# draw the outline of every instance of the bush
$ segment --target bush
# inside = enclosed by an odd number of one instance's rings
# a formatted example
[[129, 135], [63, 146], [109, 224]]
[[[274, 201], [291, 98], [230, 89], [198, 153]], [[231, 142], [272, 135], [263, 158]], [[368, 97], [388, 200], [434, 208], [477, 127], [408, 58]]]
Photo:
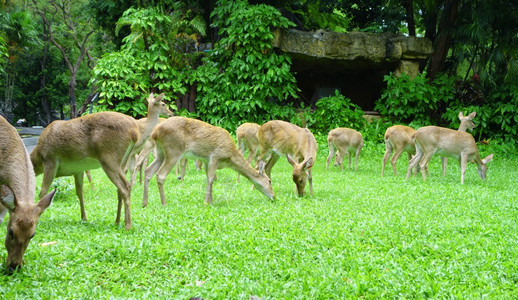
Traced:
[[454, 80], [444, 75], [437, 76], [433, 83], [430, 83], [424, 72], [412, 79], [408, 75], [403, 74], [399, 77], [391, 73], [383, 78], [387, 83], [387, 87], [382, 93], [381, 97], [376, 104], [375, 109], [383, 115], [387, 117], [393, 122], [402, 122], [407, 124], [411, 123], [423, 125], [428, 124], [442, 124], [442, 115], [446, 110], [446, 104], [454, 98]]
[[316, 109], [311, 120], [312, 124], [308, 124], [315, 132], [327, 136], [327, 133], [331, 130], [338, 127], [346, 127], [361, 131], [364, 129], [366, 123], [363, 110], [359, 106], [352, 103], [350, 99], [343, 96], [336, 90], [334, 96], [324, 97], [317, 101], [316, 105]]

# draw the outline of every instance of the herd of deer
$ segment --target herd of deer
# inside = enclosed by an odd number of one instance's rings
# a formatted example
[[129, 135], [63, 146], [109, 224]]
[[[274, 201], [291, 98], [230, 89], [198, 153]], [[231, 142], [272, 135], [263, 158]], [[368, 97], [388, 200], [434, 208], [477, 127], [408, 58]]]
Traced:
[[[101, 167], [113, 184], [117, 187], [118, 201], [116, 224], [120, 223], [122, 205], [124, 202], [125, 228], [131, 229], [130, 194], [138, 171], [147, 159], [150, 152], [155, 151], [154, 160], [145, 170], [144, 181], [143, 206], [147, 206], [149, 183], [155, 173], [162, 204], [166, 203], [164, 188], [165, 179], [174, 166], [180, 161], [183, 180], [186, 159], [192, 158], [203, 162], [207, 178], [205, 204], [212, 204], [212, 188], [217, 169], [230, 168], [250, 180], [256, 188], [270, 199], [274, 198], [270, 176], [273, 167], [281, 155], [285, 155], [288, 161], [293, 167], [293, 178], [298, 196], [304, 196], [306, 182], [309, 181], [310, 194], [313, 195], [312, 168], [316, 160], [317, 142], [309, 130], [284, 121], [276, 120], [268, 122], [261, 126], [253, 123], [242, 124], [236, 131], [237, 147], [228, 131], [198, 120], [182, 117], [174, 117], [163, 101], [164, 93], [157, 96], [150, 94], [148, 101], [148, 116], [139, 120], [117, 112], [100, 112], [65, 121], [55, 121], [43, 130], [37, 145], [29, 155], [15, 128], [0, 116], [0, 224], [8, 210], [10, 215], [5, 242], [8, 254], [6, 265], [8, 272], [12, 272], [21, 266], [24, 253], [34, 233], [39, 217], [51, 203], [56, 191], [47, 192], [55, 177], [74, 176], [76, 193], [80, 203], [82, 220], [87, 220], [83, 198], [83, 176], [85, 172]], [[434, 126], [423, 127], [416, 131], [410, 127], [398, 125], [389, 128], [385, 133], [386, 152], [383, 160], [382, 177], [388, 157], [395, 151], [390, 163], [396, 176], [396, 161], [403, 152], [407, 152], [409, 159], [407, 180], [414, 169], [420, 170], [424, 181], [430, 158], [436, 153], [442, 156], [443, 174], [446, 167], [446, 157], [453, 157], [460, 161], [462, 184], [467, 162], [472, 161], [477, 164], [480, 177], [485, 179], [487, 169], [486, 165], [494, 155], [481, 159], [474, 139], [465, 129], [474, 129], [475, 112], [466, 117], [459, 113], [461, 124], [458, 131]], [[335, 164], [343, 168], [343, 156], [349, 156], [349, 168], [354, 154], [356, 170], [363, 143], [362, 134], [346, 127], [330, 130], [328, 137], [329, 154], [326, 169], [334, 156]], [[35, 175], [44, 174], [38, 204], [34, 203], [36, 184]], [[244, 157], [247, 148], [249, 152], [248, 161]], [[171, 117], [162, 120], [159, 115]], [[128, 170], [130, 174], [130, 181], [126, 175]]]

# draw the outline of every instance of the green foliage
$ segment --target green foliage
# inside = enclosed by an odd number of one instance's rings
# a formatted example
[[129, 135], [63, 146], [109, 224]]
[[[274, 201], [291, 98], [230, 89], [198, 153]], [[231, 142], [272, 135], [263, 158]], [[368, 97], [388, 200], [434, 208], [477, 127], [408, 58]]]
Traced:
[[412, 79], [408, 75], [404, 74], [398, 77], [394, 74], [386, 75], [383, 80], [387, 83], [387, 87], [382, 93], [380, 99], [376, 102], [375, 109], [380, 112], [383, 116], [387, 116], [391, 121], [408, 123], [413, 122], [420, 124], [440, 124], [442, 115], [445, 110], [445, 104], [453, 98], [454, 92], [453, 86], [454, 81], [445, 75], [438, 75], [434, 81], [430, 83], [424, 72]]
[[363, 110], [359, 106], [352, 103], [350, 99], [342, 96], [337, 89], [334, 96], [325, 97], [318, 100], [315, 105], [316, 106], [316, 110], [313, 115], [312, 124], [309, 124], [309, 127], [319, 134], [325, 135], [332, 129], [340, 127], [346, 127], [362, 131], [366, 123]]
[[516, 145], [518, 142], [518, 85], [514, 84], [503, 85], [499, 90], [492, 92], [493, 114], [491, 119], [494, 124], [494, 133], [493, 138]]
[[[147, 105], [145, 100], [149, 91], [163, 92], [170, 96], [186, 94], [186, 79], [191, 67], [189, 57], [193, 56], [179, 50], [185, 49], [187, 44], [195, 41], [195, 35], [184, 33], [189, 28], [196, 31], [203, 27], [198, 20], [191, 22], [182, 18], [180, 12], [170, 15], [165, 15], [155, 8], [141, 9], [129, 8], [123, 15], [117, 24], [116, 33], [126, 26], [131, 26], [131, 33], [123, 39], [124, 44], [120, 51], [105, 55], [96, 66], [93, 74], [100, 91], [100, 105], [106, 109], [111, 109], [136, 116], [145, 115]], [[181, 11], [180, 5], [177, 11]], [[193, 23], [193, 27], [188, 26]]]
[[290, 119], [296, 111], [284, 102], [288, 97], [296, 97], [296, 80], [290, 72], [291, 61], [288, 56], [275, 53], [272, 45], [273, 35], [271, 28], [287, 28], [293, 24], [272, 7], [264, 5], [251, 5], [247, 6], [245, 1], [220, 1], [218, 6], [212, 14], [216, 21], [213, 25], [220, 28], [221, 40], [216, 43], [210, 56], [204, 60], [204, 64], [195, 71], [193, 77], [198, 87], [198, 96], [196, 106], [198, 116], [205, 121], [233, 130], [243, 122], [249, 121], [258, 123], [273, 119]]

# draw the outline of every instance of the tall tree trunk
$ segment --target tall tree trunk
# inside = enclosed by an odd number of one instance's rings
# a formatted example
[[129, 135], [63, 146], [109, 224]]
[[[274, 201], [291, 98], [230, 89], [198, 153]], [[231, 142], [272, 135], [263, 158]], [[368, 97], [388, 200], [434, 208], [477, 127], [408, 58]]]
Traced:
[[405, 2], [403, 4], [405, 8], [406, 12], [406, 17], [408, 26], [409, 36], [413, 36], [414, 37], [416, 36], [415, 23], [413, 5], [413, 0], [405, 0]]
[[43, 112], [44, 121], [47, 126], [52, 120], [48, 98], [48, 96], [46, 92], [46, 63], [48, 51], [48, 42], [44, 40], [44, 45], [42, 58], [40, 62], [41, 66], [42, 73], [41, 80], [41, 87], [42, 95], [41, 104]]
[[197, 88], [196, 84], [191, 84], [190, 87], [190, 94], [188, 106], [188, 111], [191, 112], [195, 112], [195, 101], [197, 94], [196, 92]]
[[434, 41], [434, 52], [433, 52], [429, 62], [427, 75], [432, 81], [435, 77], [435, 75], [443, 70], [444, 65], [450, 46], [452, 33], [451, 31], [455, 23], [458, 14], [459, 0], [447, 0], [444, 7], [438, 29], [436, 37]]
[[68, 93], [70, 104], [70, 119], [77, 117], [76, 112], [77, 111], [76, 106], [75, 90], [76, 86], [76, 70], [75, 70], [71, 72], [71, 75], [69, 83], [69, 89]]

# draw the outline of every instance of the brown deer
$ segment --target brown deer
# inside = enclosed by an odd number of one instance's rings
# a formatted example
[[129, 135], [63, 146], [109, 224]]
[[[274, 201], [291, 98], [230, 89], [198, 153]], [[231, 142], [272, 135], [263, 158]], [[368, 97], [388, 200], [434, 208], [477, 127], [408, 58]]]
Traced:
[[264, 174], [251, 167], [240, 153], [228, 131], [198, 120], [182, 117], [172, 117], [156, 126], [151, 135], [151, 140], [156, 143], [157, 155], [154, 160], [145, 171], [145, 176], [143, 198], [143, 207], [147, 206], [148, 200], [148, 190], [149, 182], [156, 172], [157, 181], [162, 204], [167, 204], [163, 188], [165, 179], [180, 158], [195, 158], [204, 162], [207, 176], [207, 186], [205, 198], [205, 204], [212, 204], [212, 187], [217, 169], [230, 168], [249, 179], [255, 186], [260, 191], [270, 199], [274, 198], [270, 179]]
[[[306, 182], [309, 181], [310, 189], [310, 194], [313, 195], [312, 174], [311, 170], [316, 160], [317, 144], [313, 135], [307, 128], [303, 128], [285, 121], [277, 120], [273, 120], [262, 125], [257, 134], [259, 143], [260, 154], [258, 159], [260, 172], [265, 172], [269, 178], [271, 174], [271, 170], [281, 155], [286, 155], [288, 162], [293, 166], [293, 173], [292, 178], [295, 183], [298, 196], [304, 196]], [[264, 159], [271, 155], [266, 164]]]
[[0, 224], [1, 224], [7, 211], [9, 212], [9, 221], [7, 225], [7, 232], [5, 240], [5, 245], [8, 253], [6, 263], [7, 271], [11, 273], [20, 267], [23, 262], [23, 257], [27, 247], [35, 232], [40, 215], [49, 207], [55, 194], [55, 190], [41, 198], [38, 204], [34, 203], [36, 186], [36, 178], [26, 149], [22, 141], [15, 128], [10, 125], [4, 118], [0, 116]]
[[327, 140], [328, 141], [329, 153], [327, 160], [326, 169], [328, 169], [331, 160], [335, 156], [335, 165], [339, 165], [342, 171], [343, 169], [343, 158], [347, 155], [349, 159], [349, 168], [351, 168], [351, 159], [354, 154], [355, 156], [355, 171], [357, 171], [358, 165], [358, 159], [360, 155], [363, 144], [363, 138], [360, 132], [349, 128], [335, 128], [329, 132]]
[[472, 135], [468, 133], [441, 127], [433, 126], [427, 126], [419, 129], [413, 135], [416, 147], [416, 155], [410, 160], [407, 173], [406, 179], [410, 177], [411, 169], [419, 163], [423, 180], [426, 180], [426, 175], [428, 168], [428, 163], [432, 156], [436, 153], [443, 157], [451, 157], [459, 160], [461, 169], [461, 184], [464, 183], [465, 172], [468, 161], [474, 161], [478, 167], [478, 173], [482, 179], [486, 179], [487, 163], [493, 159], [493, 153], [483, 159], [480, 158], [478, 149], [475, 141]]
[[[385, 138], [386, 151], [383, 159], [382, 172], [381, 176], [384, 176], [385, 165], [394, 150], [394, 154], [391, 159], [391, 163], [395, 177], [397, 173], [396, 163], [402, 153], [407, 152], [409, 161], [414, 154], [416, 153], [414, 141], [411, 139], [416, 130], [410, 127], [402, 125], [395, 125], [386, 129]], [[476, 117], [476, 112], [473, 112], [467, 116], [464, 116], [462, 112], [459, 112], [458, 118], [459, 116], [460, 124], [458, 130], [464, 132], [468, 129], [471, 131], [476, 127], [472, 120]], [[442, 163], [443, 175], [446, 174], [447, 157], [441, 157]], [[417, 168], [419, 172], [419, 165], [416, 165]]]
[[[237, 140], [238, 148], [242, 155], [245, 156], [247, 148], [249, 153], [246, 161], [254, 167], [257, 162], [259, 142], [258, 143], [257, 132], [261, 126], [255, 123], [242, 123], [236, 130], [236, 136]], [[238, 173], [237, 181], [239, 182], [239, 175]], [[254, 164], [251, 162], [254, 161]]]
[[82, 219], [87, 221], [83, 198], [83, 172], [101, 167], [112, 182], [117, 187], [118, 195], [118, 206], [116, 224], [119, 224], [122, 204], [124, 201], [125, 217], [125, 226], [128, 231], [131, 227], [130, 206], [130, 195], [131, 187], [126, 178], [124, 169], [130, 156], [134, 151], [135, 145], [139, 140], [139, 128], [136, 121], [132, 117], [116, 112], [99, 112], [66, 121], [57, 120], [53, 122], [43, 130], [36, 146], [30, 155], [36, 175], [43, 173], [43, 178], [40, 196], [46, 194], [55, 177], [74, 176], [76, 192], [80, 202]]

